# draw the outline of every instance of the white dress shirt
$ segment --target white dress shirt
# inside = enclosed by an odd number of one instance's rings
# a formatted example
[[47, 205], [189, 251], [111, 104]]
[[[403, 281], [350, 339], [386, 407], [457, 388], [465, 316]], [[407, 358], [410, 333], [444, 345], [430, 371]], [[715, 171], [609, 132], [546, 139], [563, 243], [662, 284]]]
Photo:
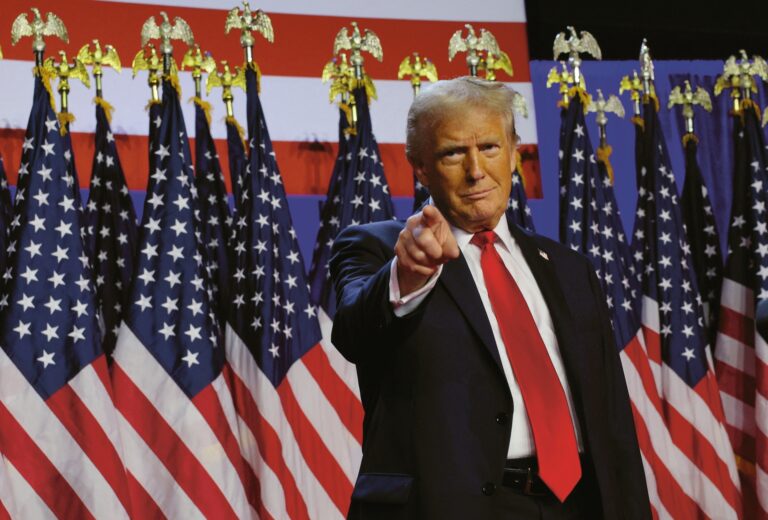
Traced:
[[[521, 290], [564, 390], [575, 431], [579, 451], [583, 453], [583, 441], [576, 417], [572, 395], [566, 379], [566, 374], [550, 314], [544, 298], [519, 246], [511, 235], [506, 217], [502, 217], [494, 231], [499, 238], [494, 245], [508, 270]], [[530, 423], [520, 389], [511, 367], [502, 338], [497, 319], [492, 308], [480, 263], [481, 249], [470, 243], [473, 234], [452, 226], [451, 230], [468, 265], [480, 296], [493, 333], [504, 373], [511, 392], [514, 408], [507, 458], [511, 459], [532, 456], [536, 451]], [[397, 278], [397, 258], [391, 261], [390, 298], [396, 316], [402, 317], [414, 311], [434, 287], [442, 271], [442, 265], [423, 288], [401, 298]], [[543, 257], [540, 261], [549, 261]]]

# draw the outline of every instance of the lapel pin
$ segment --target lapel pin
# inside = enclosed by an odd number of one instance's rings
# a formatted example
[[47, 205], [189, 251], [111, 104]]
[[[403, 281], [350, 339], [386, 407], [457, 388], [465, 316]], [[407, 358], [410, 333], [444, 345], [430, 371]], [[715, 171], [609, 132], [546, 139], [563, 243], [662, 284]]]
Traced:
[[540, 255], [543, 259], [548, 261], [549, 259], [548, 255], [543, 251], [544, 250], [539, 249], [539, 253]]

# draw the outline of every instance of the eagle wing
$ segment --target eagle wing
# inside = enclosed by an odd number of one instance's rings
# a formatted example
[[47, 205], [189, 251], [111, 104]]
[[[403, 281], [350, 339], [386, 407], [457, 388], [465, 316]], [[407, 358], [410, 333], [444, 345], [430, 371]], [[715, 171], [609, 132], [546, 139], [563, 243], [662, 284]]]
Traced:
[[154, 16], [152, 16], [143, 24], [141, 32], [141, 43], [142, 47], [146, 46], [150, 39], [155, 39], [160, 38], [161, 35], [159, 26], [156, 24]]
[[551, 68], [547, 76], [546, 88], [550, 88], [552, 85], [560, 82], [560, 76], [556, 66]]
[[33, 32], [32, 28], [27, 19], [27, 13], [20, 13], [15, 19], [12, 24], [11, 32], [12, 40], [12, 44], [14, 45], [23, 37], [29, 36], [33, 36]]
[[239, 8], [235, 7], [228, 12], [225, 22], [224, 30], [226, 35], [233, 29], [237, 29], [241, 28], [240, 15]]
[[610, 95], [605, 105], [604, 109], [606, 112], [610, 112], [615, 113], [619, 117], [624, 118], [625, 112], [623, 105], [618, 97], [614, 95]]
[[216, 63], [212, 56], [208, 51], [203, 56], [200, 66], [202, 70], [209, 74], [216, 69]]
[[462, 37], [462, 30], [457, 30], [452, 36], [449, 41], [449, 61], [451, 61], [458, 52], [463, 52], [467, 50], [466, 43]]
[[708, 112], [712, 112], [712, 105], [711, 98], [709, 94], [705, 89], [700, 86], [698, 86], [693, 96], [695, 102], [704, 108]]
[[206, 82], [206, 94], [209, 94], [213, 87], [221, 87], [222, 83], [218, 73], [214, 70], [213, 72], [208, 75]]
[[758, 75], [762, 80], [768, 80], [768, 64], [762, 57], [758, 56], [753, 56], [753, 62], [751, 66], [751, 72]]
[[179, 17], [174, 17], [174, 23], [171, 29], [170, 36], [172, 38], [179, 39], [188, 45], [194, 45], [194, 38], [193, 33], [190, 27], [185, 20]]
[[570, 54], [570, 48], [568, 44], [567, 39], [565, 32], [561, 32], [557, 34], [553, 43], [553, 59], [557, 60], [560, 55], [565, 53], [566, 54]]
[[602, 58], [601, 50], [596, 40], [592, 34], [586, 31], [581, 31], [580, 36], [577, 47], [577, 51], [587, 53], [591, 55], [596, 59], [601, 60]]
[[682, 92], [681, 87], [678, 85], [672, 89], [669, 95], [668, 108], [672, 108], [675, 104], [683, 104], [685, 101], [684, 96]]
[[260, 8], [256, 13], [255, 24], [256, 29], [264, 35], [265, 39], [271, 43], [273, 43], [274, 39], [274, 32], [271, 20], [268, 15], [264, 13]]
[[324, 83], [331, 79], [335, 76], [336, 72], [336, 60], [332, 59], [324, 65], [321, 76], [321, 81]]
[[514, 112], [521, 115], [522, 117], [527, 118], [528, 116], [528, 110], [527, 103], [523, 95], [518, 92], [515, 92], [513, 98], [513, 108]]
[[182, 70], [188, 69], [195, 68], [197, 64], [196, 55], [199, 51], [199, 47], [195, 46], [190, 48], [189, 48], [182, 58], [181, 65]]
[[90, 52], [90, 44], [84, 44], [79, 50], [76, 56], [76, 59], [84, 64], [89, 65], [93, 65], [94, 61]]
[[246, 89], [246, 83], [245, 68], [235, 67], [235, 74], [231, 83], [231, 86], [241, 88], [244, 92]]
[[434, 82], [438, 81], [438, 73], [435, 64], [429, 60], [425, 59], [425, 65], [423, 66], [423, 70], [424, 74], [430, 82]]
[[63, 22], [58, 16], [51, 12], [46, 13], [47, 19], [43, 29], [43, 35], [50, 36], [57, 36], [67, 43], [69, 42], [68, 33], [66, 27]]
[[410, 56], [406, 56], [402, 61], [399, 66], [397, 75], [398, 79], [403, 79], [404, 76], [408, 75], [413, 74], [413, 70], [411, 65]]
[[500, 69], [502, 70], [511, 77], [514, 75], [512, 64], [508, 54], [501, 50], [500, 53], [496, 61], [495, 66], [496, 69]]
[[383, 55], [383, 51], [379, 37], [372, 31], [366, 28], [362, 43], [362, 48], [368, 51], [373, 57], [379, 61], [382, 61]]
[[142, 47], [135, 56], [132, 62], [132, 77], [135, 77], [139, 70], [147, 70], [149, 65], [145, 57], [144, 49]]
[[76, 58], [74, 61], [74, 67], [70, 71], [70, 77], [78, 79], [88, 88], [90, 88], [90, 79], [87, 68], [86, 69], [85, 64]]
[[333, 47], [333, 54], [337, 54], [340, 50], [347, 50], [351, 49], [351, 42], [349, 37], [348, 32], [346, 27], [342, 27], [335, 37]]
[[111, 66], [115, 70], [120, 74], [122, 67], [121, 62], [118, 54], [115, 48], [111, 45], [105, 45], [105, 51], [106, 51], [102, 60], [102, 64]]
[[499, 56], [501, 52], [496, 39], [491, 32], [485, 29], [481, 29], [480, 33], [478, 50], [485, 50], [492, 54]]
[[731, 76], [740, 74], [740, 68], [737, 61], [736, 56], [732, 55], [725, 61], [723, 71], [723, 76]]

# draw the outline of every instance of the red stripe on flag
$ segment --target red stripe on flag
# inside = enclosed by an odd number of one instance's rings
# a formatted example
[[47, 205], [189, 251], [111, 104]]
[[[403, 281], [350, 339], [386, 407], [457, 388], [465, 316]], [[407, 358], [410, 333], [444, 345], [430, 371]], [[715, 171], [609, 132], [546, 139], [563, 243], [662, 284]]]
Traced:
[[312, 424], [306, 417], [299, 404], [287, 379], [278, 386], [278, 391], [285, 415], [293, 430], [297, 443], [308, 466], [334, 503], [340, 511], [346, 511], [348, 507], [353, 488], [352, 484]]
[[232, 432], [225, 420], [225, 414], [216, 392], [209, 385], [195, 396], [192, 401], [199, 411], [224, 449], [227, 456], [236, 470], [245, 489], [249, 503], [256, 509], [259, 503], [258, 482], [255, 474], [248, 464], [244, 463], [235, 432]]
[[[670, 514], [672, 518], [705, 518], [703, 513], [696, 502], [684, 492], [675, 478], [670, 472], [664, 460], [659, 457], [653, 448], [643, 449], [643, 454], [653, 470], [657, 483], [657, 490], [661, 501], [665, 508]], [[647, 447], [652, 446], [651, 438], [647, 427], [634, 403], [631, 403], [639, 445]]]
[[661, 402], [661, 398], [659, 395], [654, 376], [643, 348], [635, 336], [623, 351], [632, 363], [639, 374], [647, 402], [651, 404], [658, 414], [663, 418], [663, 412]]
[[10, 514], [1, 500], [0, 501], [0, 520], [11, 520], [11, 518]]
[[[349, 25], [351, 20], [346, 17], [269, 13], [275, 33], [275, 42], [270, 44], [260, 37], [256, 38], [254, 53], [264, 74], [287, 76], [320, 77], [323, 67], [332, 56], [333, 42], [340, 28]], [[434, 62], [441, 77], [448, 78], [467, 74], [467, 65], [462, 53], [449, 63], [446, 49], [453, 33], [461, 28], [465, 32], [463, 22], [445, 21], [359, 18], [360, 27], [372, 30], [379, 36], [384, 53], [384, 62], [379, 62], [366, 54], [365, 71], [376, 79], [397, 79], [398, 66], [402, 59], [416, 51]], [[128, 65], [139, 48], [138, 33], [149, 16], [159, 17], [160, 6], [80, 0], [61, 2], [54, 0], [38, 0], [35, 5], [42, 11], [54, 11], [66, 24], [73, 51], [95, 37], [118, 48], [124, 65]], [[165, 8], [171, 18], [179, 15], [189, 24], [203, 50], [212, 52], [214, 58], [238, 64], [244, 60], [238, 30], [225, 35], [223, 30], [227, 10], [169, 6]], [[514, 70], [514, 81], [530, 82], [526, 24], [519, 22], [477, 22], [475, 29], [485, 28], [494, 34], [502, 50], [508, 53]], [[29, 10], [27, 0], [5, 0], [0, 16], [0, 27], [10, 27], [17, 14]], [[15, 48], [3, 41], [7, 59], [32, 59], [30, 40], [24, 40]], [[63, 45], [52, 37], [48, 42], [48, 54], [52, 55]], [[183, 46], [176, 46], [176, 59], [179, 64], [184, 51]], [[470, 9], [467, 22], [472, 18]]]
[[665, 402], [666, 417], [669, 430], [675, 444], [686, 457], [691, 460], [706, 478], [715, 483], [725, 499], [735, 510], [740, 510], [740, 492], [732, 480], [726, 464], [719, 458], [718, 454], [708, 439], [695, 428], [670, 404]]
[[716, 364], [717, 379], [717, 383], [720, 390], [731, 396], [754, 407], [755, 399], [756, 385], [755, 378], [737, 369], [732, 366], [721, 362]]
[[649, 360], [657, 365], [662, 366], [661, 344], [660, 337], [657, 331], [643, 325], [643, 333], [645, 341], [647, 356]]
[[745, 345], [754, 346], [754, 337], [755, 329], [754, 320], [743, 314], [721, 305], [719, 311], [719, 318], [718, 331], [737, 340]]
[[[289, 195], [326, 195], [338, 148], [337, 143], [321, 143], [290, 141], [274, 141], [273, 145], [280, 167], [286, 191]], [[129, 189], [142, 191], [146, 189], [148, 174], [148, 138], [144, 135], [114, 134]], [[386, 165], [386, 176], [392, 196], [413, 196], [413, 186], [412, 169], [405, 157], [405, 145], [401, 143], [379, 143], [381, 159]], [[0, 151], [4, 159], [9, 182], [15, 186], [25, 129], [0, 129]], [[94, 149], [94, 136], [90, 133], [72, 132], [73, 152], [81, 188], [89, 187]], [[528, 198], [539, 198], [543, 196], [537, 145], [525, 144], [518, 147], [523, 158], [523, 176]], [[228, 173], [228, 148], [224, 139], [215, 139], [228, 191], [231, 191], [231, 177]], [[190, 147], [194, 149], [194, 139], [190, 139]]]
[[[218, 486], [176, 432], [170, 427], [152, 404], [116, 362], [112, 367], [115, 386], [122, 389], [116, 393], [115, 404], [117, 408], [163, 464], [192, 501], [204, 515], [210, 518], [237, 518], [236, 514]], [[186, 406], [183, 402], [178, 406]]]
[[157, 519], [166, 518], [166, 516], [145, 489], [129, 471], [128, 476], [128, 486], [132, 502], [132, 517], [139, 519]]
[[363, 411], [361, 402], [338, 375], [331, 365], [329, 360], [321, 345], [318, 344], [307, 352], [301, 359], [312, 376], [317, 382], [329, 402], [334, 409], [345, 426], [360, 444], [362, 444], [362, 433]]
[[13, 465], [57, 517], [85, 519], [94, 518], [75, 491], [67, 481], [39, 448], [2, 402], [0, 403], [0, 451]]
[[283, 450], [281, 441], [273, 426], [262, 416], [257, 403], [253, 400], [251, 392], [241, 378], [232, 371], [232, 383], [233, 397], [238, 411], [255, 438], [262, 458], [275, 474], [281, 484], [286, 501], [286, 509], [290, 518], [298, 520], [310, 519], [303, 497], [298, 489], [294, 476], [288, 468], [282, 455]]
[[53, 412], [111, 487], [126, 510], [130, 512], [130, 503], [125, 478], [124, 465], [115, 447], [101, 425], [88, 408], [69, 385], [65, 385], [48, 398], [46, 402]]

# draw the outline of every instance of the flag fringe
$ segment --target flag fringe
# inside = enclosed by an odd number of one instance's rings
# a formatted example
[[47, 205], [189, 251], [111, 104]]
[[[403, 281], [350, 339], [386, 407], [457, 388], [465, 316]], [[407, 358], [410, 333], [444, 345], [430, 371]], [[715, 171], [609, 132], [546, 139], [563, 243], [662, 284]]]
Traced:
[[101, 106], [105, 113], [106, 118], [109, 123], [111, 123], [112, 115], [113, 110], [114, 112], [114, 107], [103, 98], [97, 95], [93, 100], [94, 104]]
[[61, 136], [66, 135], [69, 124], [75, 121], [75, 115], [69, 112], [57, 112], [57, 118], [59, 122]]
[[211, 120], [211, 113], [212, 107], [210, 103], [197, 96], [190, 97], [190, 101], [201, 108], [204, 113], [207, 122], [210, 126]]
[[612, 153], [612, 148], [609, 144], [604, 146], [599, 146], [597, 150], [597, 160], [602, 163], [605, 167], [612, 185], [614, 184], [614, 172], [611, 164], [609, 159]]

